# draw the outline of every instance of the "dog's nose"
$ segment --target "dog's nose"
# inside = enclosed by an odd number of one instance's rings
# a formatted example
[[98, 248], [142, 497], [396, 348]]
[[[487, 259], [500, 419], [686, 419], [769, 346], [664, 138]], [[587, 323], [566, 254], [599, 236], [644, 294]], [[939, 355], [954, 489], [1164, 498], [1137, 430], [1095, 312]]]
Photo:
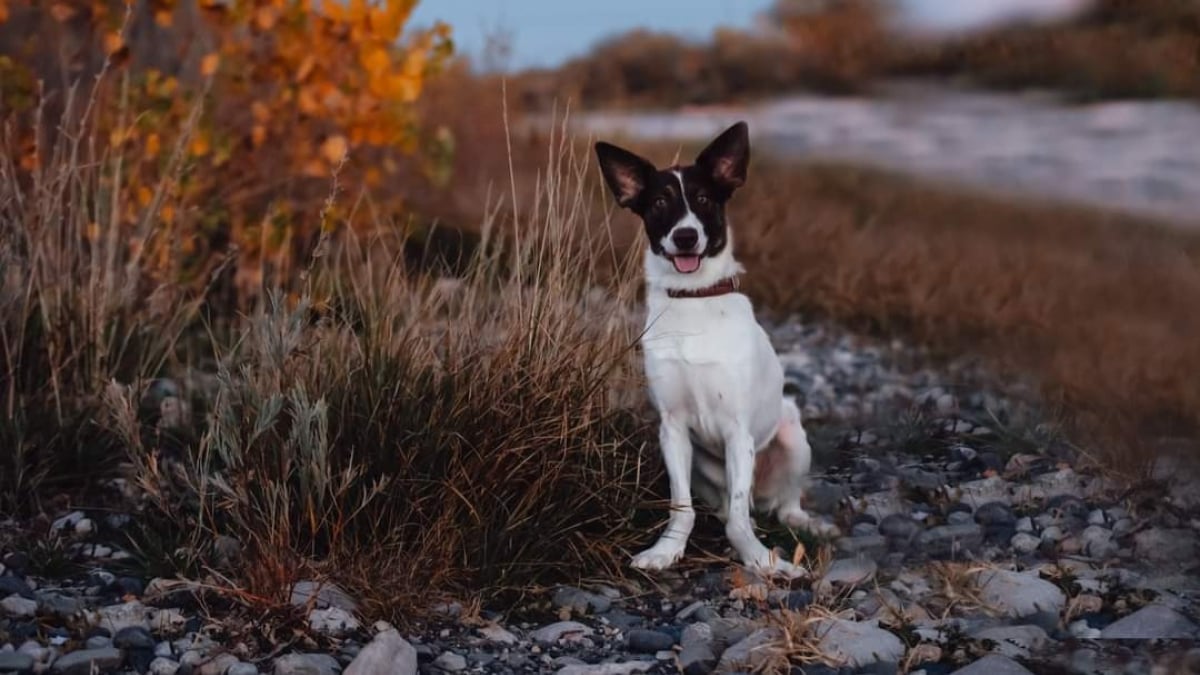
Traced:
[[671, 236], [672, 241], [678, 250], [682, 252], [691, 251], [696, 245], [699, 239], [697, 230], [690, 228], [683, 228], [673, 232]]

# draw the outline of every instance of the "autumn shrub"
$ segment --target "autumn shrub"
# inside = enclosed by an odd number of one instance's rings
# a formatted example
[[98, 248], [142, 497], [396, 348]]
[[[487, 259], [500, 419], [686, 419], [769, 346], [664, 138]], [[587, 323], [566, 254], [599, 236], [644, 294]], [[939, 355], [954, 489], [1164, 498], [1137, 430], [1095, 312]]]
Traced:
[[[100, 156], [120, 165], [104, 189], [120, 192], [123, 210], [114, 223], [125, 228], [133, 245], [150, 247], [143, 256], [160, 263], [156, 277], [204, 285], [224, 255], [232, 255], [220, 285], [228, 301], [249, 306], [265, 284], [280, 283], [295, 274], [319, 238], [321, 225], [316, 219], [333, 171], [384, 212], [404, 208], [402, 182], [418, 174], [423, 181], [444, 173], [439, 163], [450, 140], [448, 129], [419, 127], [415, 105], [428, 79], [439, 73], [451, 51], [447, 26], [418, 33], [406, 27], [415, 0], [326, 0], [158, 1], [125, 5], [107, 0], [86, 3], [8, 3], [0, 19], [0, 84], [17, 170], [29, 171], [38, 160], [38, 133], [54, 137], [63, 97], [72, 90], [88, 91], [102, 68], [109, 74], [93, 83], [95, 106], [84, 124]], [[331, 213], [350, 228], [365, 224], [365, 213]], [[154, 223], [154, 238], [145, 230]]]

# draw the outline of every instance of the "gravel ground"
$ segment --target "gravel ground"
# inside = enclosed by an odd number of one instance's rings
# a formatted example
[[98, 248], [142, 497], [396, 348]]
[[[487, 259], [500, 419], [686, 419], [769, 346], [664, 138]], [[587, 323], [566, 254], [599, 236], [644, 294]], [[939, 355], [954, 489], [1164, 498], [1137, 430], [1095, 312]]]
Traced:
[[[252, 625], [225, 626], [212, 606], [203, 611], [181, 582], [120, 576], [123, 553], [110, 534], [132, 525], [127, 515], [82, 510], [59, 513], [51, 527], [89, 571], [60, 578], [30, 571], [35, 551], [9, 548], [0, 560], [0, 673], [132, 673], [220, 675], [371, 675], [448, 672], [593, 674], [746, 672], [983, 674], [1200, 672], [1199, 498], [1187, 465], [1163, 464], [1146, 484], [1127, 487], [1088, 470], [1046, 425], [1038, 425], [1035, 404], [1021, 383], [990, 381], [985, 371], [967, 360], [933, 365], [928, 355], [903, 344], [866, 341], [834, 328], [790, 319], [769, 324], [818, 455], [808, 506], [840, 529], [841, 537], [821, 542], [765, 527], [763, 536], [791, 557], [801, 547], [812, 576], [779, 587], [748, 576], [727, 563], [693, 554], [680, 568], [660, 575], [557, 588], [523, 606], [469, 612], [454, 604], [438, 608], [442, 618], [415, 635], [361, 622], [354, 599], [334, 588], [305, 582], [293, 589], [293, 603], [309, 610], [309, 634], [276, 651], [264, 651]], [[709, 522], [697, 545], [723, 546]]]

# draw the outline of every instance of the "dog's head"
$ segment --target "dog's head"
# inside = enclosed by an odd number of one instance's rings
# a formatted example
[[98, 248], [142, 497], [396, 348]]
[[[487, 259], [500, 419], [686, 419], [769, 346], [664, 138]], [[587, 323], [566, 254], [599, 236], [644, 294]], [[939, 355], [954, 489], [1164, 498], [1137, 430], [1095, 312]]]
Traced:
[[739, 122], [717, 136], [697, 157], [694, 164], [659, 170], [646, 159], [609, 143], [599, 142], [595, 147], [604, 178], [620, 206], [629, 209], [642, 218], [651, 252], [671, 262], [678, 274], [692, 274], [701, 269], [705, 259], [720, 255], [728, 245], [725, 205], [736, 189], [745, 183], [749, 158], [748, 128], [745, 122]]

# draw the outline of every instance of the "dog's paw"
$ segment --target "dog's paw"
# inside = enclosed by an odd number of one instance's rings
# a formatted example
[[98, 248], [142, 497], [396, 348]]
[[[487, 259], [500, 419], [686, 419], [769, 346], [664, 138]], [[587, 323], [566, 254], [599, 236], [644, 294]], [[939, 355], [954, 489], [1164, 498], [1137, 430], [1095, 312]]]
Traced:
[[685, 548], [674, 544], [666, 544], [660, 543], [647, 550], [633, 556], [631, 563], [632, 567], [647, 571], [660, 571], [670, 567], [681, 558]]
[[764, 547], [762, 551], [744, 560], [744, 564], [748, 571], [762, 578], [781, 577], [788, 579], [806, 578], [809, 573], [804, 567], [792, 564], [774, 551], [768, 550]]
[[839, 537], [841, 533], [839, 528], [832, 523], [818, 517], [814, 517], [798, 505], [790, 505], [780, 508], [777, 515], [779, 522], [790, 529], [806, 531], [817, 537], [830, 539]]

